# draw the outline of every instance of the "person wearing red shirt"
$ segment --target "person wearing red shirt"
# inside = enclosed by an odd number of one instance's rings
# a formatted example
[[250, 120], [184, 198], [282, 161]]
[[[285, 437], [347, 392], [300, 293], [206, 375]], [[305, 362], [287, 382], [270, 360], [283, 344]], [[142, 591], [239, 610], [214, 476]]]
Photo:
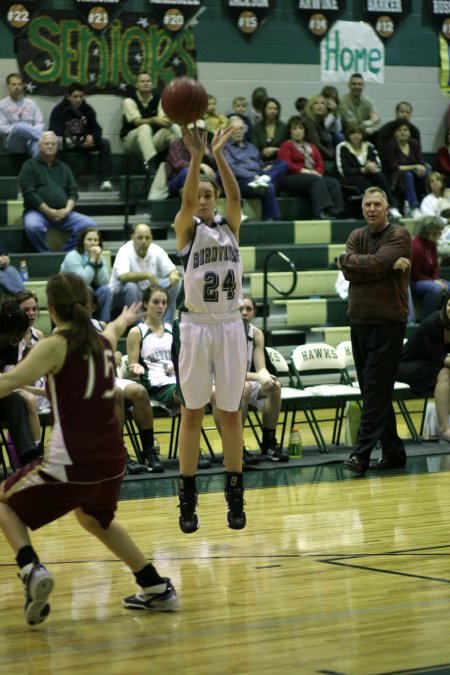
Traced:
[[300, 116], [292, 116], [287, 123], [288, 140], [282, 143], [278, 152], [277, 159], [286, 161], [288, 165], [286, 175], [279, 177], [279, 183], [281, 187], [291, 192], [311, 199], [314, 217], [318, 219], [328, 219], [337, 217], [345, 211], [345, 207], [340, 184], [338, 180], [325, 175], [325, 166], [321, 155], [316, 146], [306, 141], [305, 136], [305, 126]]
[[445, 136], [445, 144], [438, 149], [436, 157], [436, 164], [438, 171], [444, 175], [446, 181], [446, 185], [450, 187], [450, 129], [447, 129]]
[[439, 279], [439, 271], [437, 249], [436, 243], [442, 232], [444, 225], [440, 219], [433, 217], [424, 217], [422, 221], [419, 234], [412, 239], [412, 259], [410, 284], [413, 297], [422, 300], [422, 320], [440, 308], [444, 297], [450, 290], [450, 283], [444, 279]]

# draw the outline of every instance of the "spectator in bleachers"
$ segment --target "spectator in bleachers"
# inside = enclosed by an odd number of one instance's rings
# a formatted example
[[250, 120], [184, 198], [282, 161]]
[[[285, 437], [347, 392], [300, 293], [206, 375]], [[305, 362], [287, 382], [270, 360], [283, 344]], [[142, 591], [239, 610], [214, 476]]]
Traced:
[[[180, 190], [184, 185], [190, 162], [190, 153], [185, 146], [182, 137], [171, 142], [165, 162], [166, 166], [167, 185], [169, 195], [178, 195]], [[200, 172], [213, 180], [216, 180], [216, 175], [217, 165], [212, 152], [210, 143], [207, 143], [202, 163], [200, 167]], [[197, 128], [201, 129], [205, 129], [205, 122], [199, 119], [196, 123]], [[189, 124], [187, 128], [193, 128], [193, 124]], [[230, 120], [227, 117], [227, 127]]]
[[84, 94], [84, 86], [79, 83], [73, 83], [68, 87], [66, 96], [51, 111], [49, 123], [49, 130], [53, 131], [58, 137], [61, 149], [65, 152], [75, 152], [82, 153], [99, 152], [101, 175], [100, 191], [111, 191], [113, 187], [111, 182], [112, 170], [112, 161], [110, 141], [102, 136], [102, 129], [97, 120], [96, 112], [92, 106], [85, 101]]
[[166, 315], [166, 321], [171, 323], [174, 317], [177, 297], [181, 287], [181, 283], [178, 271], [163, 248], [153, 242], [151, 228], [146, 224], [142, 223], [135, 226], [130, 240], [120, 248], [116, 255], [109, 283], [112, 297], [112, 307], [119, 310], [125, 305], [129, 306], [136, 302], [141, 302], [144, 291], [150, 286], [160, 286], [166, 289], [169, 295], [169, 303]]
[[22, 77], [16, 73], [7, 75], [6, 82], [8, 95], [0, 101], [0, 134], [5, 150], [10, 153], [25, 154], [35, 157], [38, 153], [38, 142], [44, 129], [44, 119], [41, 111], [36, 103], [31, 98], [23, 96], [23, 84]]
[[267, 97], [262, 104], [262, 119], [252, 127], [251, 136], [251, 142], [260, 151], [263, 161], [270, 163], [276, 159], [279, 148], [281, 144], [286, 138], [286, 125], [280, 120], [281, 110], [281, 106], [278, 100], [272, 97]]
[[414, 393], [425, 394], [434, 388], [434, 399], [441, 440], [450, 444], [450, 426], [449, 422], [450, 410], [450, 338], [450, 294], [446, 294], [441, 312], [436, 311], [426, 318], [412, 334], [403, 347], [397, 372], [396, 380], [409, 384]]
[[243, 96], [235, 96], [232, 101], [232, 109], [230, 113], [228, 113], [228, 118], [239, 117], [243, 122], [245, 126], [245, 139], [250, 142], [251, 136], [251, 131], [252, 125], [251, 120], [247, 112], [248, 104], [247, 99]]
[[420, 131], [411, 121], [413, 109], [412, 104], [406, 101], [401, 101], [397, 103], [395, 110], [395, 119], [382, 126], [377, 135], [377, 148], [380, 154], [382, 161], [384, 161], [384, 152], [386, 143], [391, 139], [398, 119], [406, 120], [410, 130], [411, 138], [421, 142]]
[[142, 72], [137, 75], [134, 93], [124, 99], [122, 106], [123, 120], [120, 136], [123, 142], [123, 148], [126, 153], [140, 153], [143, 160], [144, 170], [150, 174], [155, 168], [154, 159], [158, 153], [166, 149], [171, 141], [181, 136], [180, 127], [172, 122], [165, 114], [160, 103], [160, 96], [155, 93], [152, 86], [152, 80], [150, 74], [146, 72]]
[[410, 284], [413, 298], [421, 300], [421, 317], [425, 318], [440, 308], [444, 297], [450, 290], [450, 282], [439, 278], [439, 269], [437, 247], [437, 242], [444, 228], [441, 218], [426, 217], [421, 219], [419, 234], [412, 239], [412, 258]]
[[79, 232], [86, 227], [96, 227], [95, 221], [84, 214], [78, 213], [74, 209], [78, 196], [77, 186], [72, 171], [67, 164], [57, 159], [58, 147], [58, 140], [54, 132], [44, 132], [39, 141], [39, 155], [35, 158], [27, 160], [22, 167], [18, 179], [24, 202], [24, 224], [27, 237], [33, 249], [38, 252], [45, 252], [50, 250], [46, 241], [46, 235], [49, 227], [63, 230], [71, 234], [62, 248], [63, 251], [73, 250]]
[[390, 190], [388, 179], [382, 172], [381, 161], [374, 145], [365, 139], [364, 127], [359, 123], [350, 123], [346, 129], [346, 140], [338, 145], [336, 149], [336, 166], [342, 185], [354, 187], [362, 195], [369, 186], [378, 186], [386, 193], [390, 207], [389, 214], [391, 218], [400, 218], [401, 214], [397, 207], [396, 202]]
[[10, 259], [6, 249], [0, 242], [0, 301], [10, 298], [16, 293], [24, 289], [23, 281], [19, 272], [14, 266], [10, 265]]
[[276, 160], [268, 164], [264, 164], [260, 153], [256, 147], [245, 140], [245, 125], [241, 118], [237, 117], [230, 118], [233, 129], [230, 141], [224, 147], [223, 154], [233, 173], [238, 183], [242, 197], [257, 197], [261, 199], [263, 220], [281, 219], [281, 214], [277, 199], [277, 183], [286, 170], [286, 163]]
[[96, 313], [96, 318], [106, 323], [110, 322], [110, 299], [109, 276], [107, 265], [105, 258], [102, 254], [103, 250], [103, 244], [101, 232], [95, 227], [90, 226], [85, 228], [79, 233], [74, 250], [69, 252], [65, 257], [61, 265], [60, 272], [72, 272], [83, 278], [86, 283], [92, 290], [95, 295], [98, 309]]
[[326, 85], [321, 92], [321, 96], [325, 98], [326, 108], [325, 118], [324, 120], [325, 128], [331, 133], [334, 147], [335, 147], [341, 142], [345, 140], [343, 130], [342, 119], [340, 114], [339, 105], [340, 102], [337, 88], [331, 85]]
[[423, 216], [427, 216], [442, 217], [444, 220], [450, 218], [450, 189], [446, 188], [444, 178], [441, 173], [434, 171], [427, 175], [426, 185], [428, 193], [423, 199], [420, 205], [420, 211]]
[[305, 97], [298, 97], [295, 101], [295, 108], [299, 114], [301, 116], [305, 114], [306, 114], [306, 108], [308, 101], [309, 100]]
[[[169, 196], [179, 196], [179, 191], [184, 185], [190, 160], [190, 153], [186, 148], [182, 138], [173, 140], [170, 144], [165, 161], [160, 164], [151, 185], [149, 196], [149, 200], [154, 200], [165, 199]], [[216, 180], [216, 171], [217, 167], [212, 153], [210, 143], [207, 143], [206, 151], [204, 157], [201, 167], [202, 174], [208, 176], [211, 180]], [[206, 124], [205, 120], [201, 119], [196, 121], [197, 128], [204, 129]], [[229, 118], [226, 117], [226, 124], [229, 125]], [[193, 128], [193, 124], [189, 124], [188, 128]]]
[[423, 160], [421, 147], [419, 142], [411, 137], [411, 133], [409, 123], [403, 119], [399, 119], [394, 122], [392, 129], [393, 136], [386, 144], [384, 161], [385, 167], [389, 177], [391, 189], [395, 197], [401, 202], [405, 198], [404, 215], [410, 215], [414, 218], [421, 217], [419, 206], [421, 200], [426, 191], [426, 181], [427, 169]]
[[[317, 139], [317, 133], [314, 124], [312, 120], [307, 113], [308, 99], [304, 97], [298, 97], [295, 102], [295, 107], [298, 112], [298, 114], [302, 121], [305, 129], [305, 136], [309, 142], [314, 143], [313, 139]], [[285, 136], [284, 141], [288, 138], [286, 130], [285, 131]]]
[[439, 148], [437, 152], [436, 159], [436, 165], [438, 169], [441, 173], [445, 177], [446, 185], [450, 187], [450, 128], [447, 129], [445, 134], [444, 145]]
[[206, 128], [209, 132], [214, 133], [220, 128], [224, 129], [228, 126], [229, 122], [229, 118], [223, 113], [217, 112], [216, 108], [217, 106], [217, 100], [214, 95], [208, 94], [208, 105], [207, 110], [203, 118], [206, 126]]
[[326, 99], [321, 95], [315, 95], [309, 98], [306, 108], [306, 115], [312, 123], [312, 128], [308, 132], [308, 140], [318, 148], [324, 160], [333, 160], [334, 156], [334, 147], [331, 132], [325, 127], [326, 109]]
[[278, 158], [287, 162], [287, 174], [280, 178], [280, 186], [294, 194], [311, 199], [314, 217], [318, 219], [328, 219], [337, 217], [345, 212], [345, 207], [340, 184], [337, 179], [325, 175], [325, 166], [319, 150], [305, 139], [305, 126], [300, 116], [292, 116], [287, 123], [287, 129], [289, 140], [283, 142], [278, 153]]
[[252, 125], [262, 120], [263, 116], [263, 105], [265, 100], [268, 96], [268, 93], [265, 87], [259, 86], [252, 91], [251, 98], [252, 107], [251, 116]]
[[381, 126], [380, 116], [376, 110], [371, 99], [363, 95], [365, 83], [362, 75], [358, 73], [353, 73], [348, 84], [349, 92], [343, 95], [340, 101], [340, 111], [345, 132], [346, 126], [352, 122], [359, 122], [363, 124], [367, 136], [369, 140], [378, 132]]

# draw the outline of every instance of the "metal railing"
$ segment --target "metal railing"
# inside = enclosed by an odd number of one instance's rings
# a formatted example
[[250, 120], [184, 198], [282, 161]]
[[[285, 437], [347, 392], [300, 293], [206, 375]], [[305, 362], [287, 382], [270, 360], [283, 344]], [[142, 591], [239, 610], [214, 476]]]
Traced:
[[[268, 286], [272, 287], [276, 292], [285, 297], [289, 296], [295, 288], [297, 283], [297, 271], [294, 263], [286, 255], [279, 251], [274, 250], [268, 253], [264, 261], [263, 274], [264, 272], [263, 281], [263, 332], [266, 340], [268, 332], [267, 325], [269, 313], [268, 298]], [[293, 275], [293, 280], [290, 288], [286, 291], [282, 289], [276, 284], [268, 278], [269, 259], [275, 255], [276, 255], [286, 262]]]

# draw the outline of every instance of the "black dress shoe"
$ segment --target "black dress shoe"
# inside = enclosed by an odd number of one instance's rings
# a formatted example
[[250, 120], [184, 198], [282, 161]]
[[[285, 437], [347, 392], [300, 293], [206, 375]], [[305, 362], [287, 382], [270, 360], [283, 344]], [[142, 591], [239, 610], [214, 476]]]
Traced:
[[348, 459], [343, 462], [343, 467], [361, 477], [365, 475], [367, 469], [355, 455], [351, 455]]
[[322, 220], [330, 220], [331, 216], [325, 211], [321, 211], [316, 217], [317, 219]]
[[404, 458], [400, 458], [396, 459], [381, 457], [378, 461], [370, 463], [370, 469], [385, 470], [404, 468], [406, 464], [406, 455]]
[[328, 212], [328, 216], [335, 219], [339, 218], [341, 212], [336, 209], [329, 209]]

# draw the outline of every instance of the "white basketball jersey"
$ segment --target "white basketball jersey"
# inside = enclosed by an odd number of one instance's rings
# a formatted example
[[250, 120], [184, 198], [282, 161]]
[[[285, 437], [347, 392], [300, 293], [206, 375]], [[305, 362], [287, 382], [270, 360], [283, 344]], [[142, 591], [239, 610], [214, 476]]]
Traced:
[[[199, 219], [195, 217], [196, 227], [193, 240], [179, 253], [184, 269], [184, 303], [178, 306], [180, 310], [190, 313], [221, 315], [239, 310], [242, 304], [242, 283], [243, 269], [238, 245], [235, 237], [225, 220], [220, 216], [216, 216], [211, 226], [208, 226]], [[179, 299], [183, 298], [182, 292]]]
[[167, 373], [167, 368], [172, 365], [172, 359], [171, 350], [173, 338], [170, 324], [164, 324], [164, 332], [162, 336], [155, 335], [145, 323], [140, 323], [138, 326], [141, 332], [140, 362], [144, 365], [147, 371], [148, 380], [151, 386], [163, 386], [175, 383], [176, 379], [174, 372]]

